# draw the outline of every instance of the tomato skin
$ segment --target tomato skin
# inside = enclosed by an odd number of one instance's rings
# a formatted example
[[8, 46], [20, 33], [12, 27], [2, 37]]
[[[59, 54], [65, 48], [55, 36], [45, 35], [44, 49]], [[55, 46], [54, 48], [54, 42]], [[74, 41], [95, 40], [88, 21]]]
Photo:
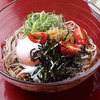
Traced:
[[42, 37], [40, 42], [41, 44], [45, 43], [46, 39], [47, 41], [48, 36], [49, 35], [45, 32], [40, 33], [42, 34]]
[[80, 28], [78, 28], [74, 31], [73, 36], [76, 41], [75, 40], [76, 44], [80, 45], [84, 45], [88, 44], [88, 38], [86, 32], [85, 33], [84, 29]]
[[32, 33], [27, 33], [28, 38], [29, 38], [32, 42], [37, 43], [39, 42], [30, 34]]
[[[38, 33], [34, 33], [32, 36], [31, 33], [27, 33], [28, 38], [33, 42], [36, 43], [41, 43], [41, 44], [45, 43], [46, 39], [47, 41], [48, 35], [46, 32], [36, 32]], [[40, 41], [36, 40], [36, 39], [40, 39]], [[36, 37], [37, 38], [35, 38], [35, 37]]]
[[61, 50], [62, 54], [69, 55], [73, 54], [77, 54], [79, 50], [79, 47], [75, 44], [70, 42], [64, 41], [62, 42], [61, 43]]

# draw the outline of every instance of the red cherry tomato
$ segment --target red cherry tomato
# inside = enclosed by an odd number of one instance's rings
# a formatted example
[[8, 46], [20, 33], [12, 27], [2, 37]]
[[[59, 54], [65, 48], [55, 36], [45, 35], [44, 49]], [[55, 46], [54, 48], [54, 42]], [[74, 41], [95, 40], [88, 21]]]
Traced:
[[[32, 36], [31, 33], [27, 33], [28, 38], [33, 42], [37, 43], [41, 43], [41, 44], [45, 43], [46, 39], [47, 41], [48, 35], [46, 32], [36, 32], [38, 33], [34, 33]], [[40, 41], [38, 40], [36, 39], [40, 39]], [[36, 37], [36, 38], [35, 39], [35, 37]]]
[[37, 43], [39, 42], [30, 34], [32, 33], [27, 33], [28, 38], [29, 38], [32, 42]]
[[73, 36], [75, 38], [76, 42], [76, 44], [81, 45], [86, 45], [88, 42], [88, 38], [86, 33], [82, 28], [78, 28], [74, 31]]
[[75, 44], [70, 42], [64, 41], [62, 42], [61, 43], [61, 50], [62, 54], [70, 55], [73, 54], [77, 54], [79, 50], [79, 47]]
[[40, 42], [41, 44], [45, 43], [46, 39], [47, 41], [48, 35], [46, 32], [41, 32], [42, 37]]

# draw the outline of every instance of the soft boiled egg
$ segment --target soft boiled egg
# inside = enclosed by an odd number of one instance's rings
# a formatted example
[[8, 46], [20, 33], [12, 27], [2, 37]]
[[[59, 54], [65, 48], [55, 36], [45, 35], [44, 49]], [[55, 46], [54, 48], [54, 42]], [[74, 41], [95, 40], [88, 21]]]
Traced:
[[33, 61], [35, 62], [31, 61], [30, 52], [34, 47], [35, 49], [33, 53], [38, 50], [39, 50], [38, 47], [38, 45], [42, 45], [38, 43], [35, 43], [31, 41], [30, 40], [27, 36], [25, 39], [23, 39], [19, 40], [19, 41], [16, 48], [16, 54], [19, 61], [20, 62], [26, 65], [32, 66], [36, 65], [40, 63], [39, 60]]

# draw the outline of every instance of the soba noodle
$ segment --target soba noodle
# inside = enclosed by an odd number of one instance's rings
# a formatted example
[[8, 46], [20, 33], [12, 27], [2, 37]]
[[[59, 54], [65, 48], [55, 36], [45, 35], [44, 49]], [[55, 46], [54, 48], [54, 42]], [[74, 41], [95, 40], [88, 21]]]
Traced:
[[[15, 32], [12, 36], [7, 38], [5, 41], [6, 42], [5, 45], [2, 50], [3, 58], [1, 62], [7, 71], [11, 76], [22, 80], [29, 81], [30, 81], [29, 76], [30, 78], [32, 74], [36, 69], [36, 68], [25, 65], [21, 63], [17, 57], [16, 52], [16, 47], [19, 41], [23, 35], [24, 33], [24, 28], [23, 26]], [[89, 41], [89, 42], [88, 46], [87, 44], [85, 48], [88, 53], [90, 53], [90, 55], [85, 55], [81, 57], [83, 59], [85, 59], [85, 60], [84, 61], [82, 70], [79, 72], [75, 71], [75, 68], [69, 67], [67, 67], [67, 71], [68, 70], [66, 73], [72, 72], [74, 69], [74, 72], [75, 76], [81, 74], [87, 70], [88, 69], [89, 69], [91, 64], [95, 58], [97, 52], [96, 49], [96, 45], [95, 45], [90, 37], [88, 37]], [[79, 27], [77, 24], [72, 21], [68, 21], [64, 24], [67, 24], [64, 26], [68, 31], [73, 32], [74, 32], [75, 29]], [[33, 80], [36, 82], [42, 82], [37, 77], [36, 74]], [[69, 39], [73, 42], [74, 42], [71, 35], [70, 34], [67, 38], [68, 41]], [[87, 56], [91, 58], [89, 59], [87, 59], [84, 58], [87, 58]]]

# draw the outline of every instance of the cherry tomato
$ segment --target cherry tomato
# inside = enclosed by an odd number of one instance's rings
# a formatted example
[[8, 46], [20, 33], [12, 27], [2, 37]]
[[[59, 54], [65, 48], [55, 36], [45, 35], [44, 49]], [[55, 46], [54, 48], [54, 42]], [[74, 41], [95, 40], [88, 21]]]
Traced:
[[80, 45], [84, 45], [88, 44], [88, 38], [86, 32], [85, 33], [84, 29], [80, 28], [78, 28], [74, 31], [73, 36], [75, 38], [76, 42], [76, 44]]
[[46, 32], [41, 32], [42, 37], [40, 42], [41, 44], [45, 43], [46, 39], [47, 41], [48, 35]]
[[[48, 34], [45, 32], [36, 32], [36, 34], [35, 32], [32, 36], [31, 33], [27, 33], [27, 35], [31, 41], [37, 43], [41, 43], [41, 44], [45, 43], [45, 42], [47, 39], [48, 38]], [[36, 40], [39, 39], [41, 40]]]
[[27, 33], [28, 38], [29, 38], [32, 42], [37, 43], [39, 42], [30, 34], [32, 33]]
[[70, 55], [73, 54], [77, 54], [79, 50], [79, 47], [75, 44], [70, 42], [64, 41], [62, 42], [61, 43], [61, 50], [62, 54]]

